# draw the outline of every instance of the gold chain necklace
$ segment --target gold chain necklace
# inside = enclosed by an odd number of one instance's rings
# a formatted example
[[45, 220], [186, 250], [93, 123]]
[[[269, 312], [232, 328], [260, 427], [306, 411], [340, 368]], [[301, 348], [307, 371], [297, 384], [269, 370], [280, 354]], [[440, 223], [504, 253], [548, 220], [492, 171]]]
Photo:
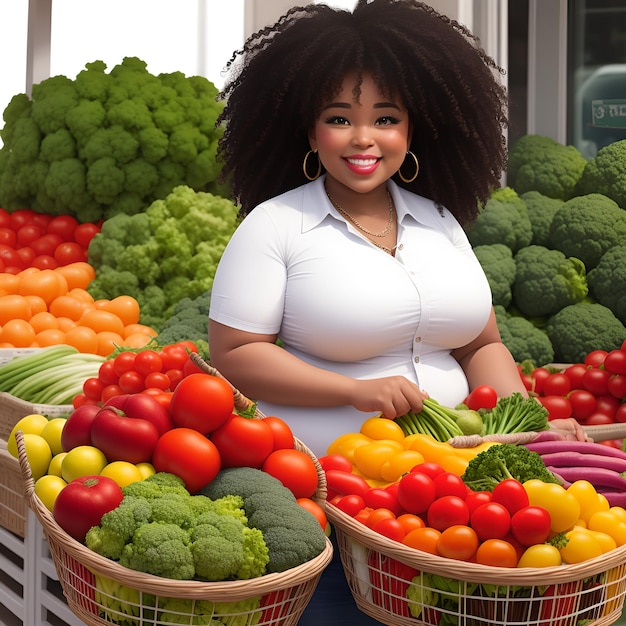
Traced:
[[[336, 203], [328, 192], [326, 192], [329, 199], [334, 208], [344, 217], [365, 234], [375, 237], [384, 237], [390, 233], [392, 229], [394, 221], [394, 204], [391, 195], [387, 189], [388, 206], [389, 210], [389, 218], [386, 227], [378, 233], [369, 230], [363, 226], [340, 206]], [[382, 248], [386, 250], [390, 248]]]

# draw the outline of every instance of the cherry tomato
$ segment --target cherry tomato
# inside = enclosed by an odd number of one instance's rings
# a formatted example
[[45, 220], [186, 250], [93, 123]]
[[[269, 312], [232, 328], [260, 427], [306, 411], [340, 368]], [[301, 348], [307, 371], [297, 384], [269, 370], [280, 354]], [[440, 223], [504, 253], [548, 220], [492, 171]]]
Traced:
[[145, 376], [153, 372], [157, 372], [161, 373], [162, 371], [163, 362], [160, 354], [154, 350], [146, 349], [137, 353], [134, 360], [133, 369], [141, 374]]
[[2, 227], [0, 230], [0, 245], [6, 246], [10, 248], [16, 248], [17, 239], [16, 232], [9, 228]]
[[64, 241], [72, 241], [75, 230], [78, 225], [78, 220], [72, 216], [68, 215], [60, 215], [55, 217], [47, 224], [47, 233], [54, 233], [60, 236]]
[[471, 516], [474, 510], [483, 504], [491, 502], [492, 498], [492, 493], [487, 491], [471, 491], [466, 495], [465, 500]]
[[113, 369], [118, 377], [126, 372], [134, 369], [134, 361], [137, 355], [133, 352], [127, 351], [123, 351], [114, 358], [113, 363]]
[[391, 491], [383, 488], [372, 487], [364, 494], [365, 506], [373, 508], [386, 508], [392, 511], [396, 515], [402, 514], [403, 510], [398, 501], [397, 495]]
[[415, 465], [411, 470], [411, 472], [419, 472], [425, 474], [431, 478], [435, 478], [436, 476], [445, 472], [444, 468], [438, 464], [433, 462], [425, 462]]
[[558, 549], [553, 545], [546, 543], [540, 543], [528, 547], [518, 561], [518, 567], [530, 567], [534, 568], [545, 567], [554, 567], [562, 565], [562, 558]]
[[602, 350], [595, 350], [590, 352], [586, 355], [584, 360], [584, 364], [592, 368], [598, 368], [603, 365], [605, 359], [608, 354], [608, 351]]
[[515, 479], [506, 479], [499, 482], [493, 490], [492, 495], [492, 501], [502, 504], [506, 508], [510, 515], [512, 515], [519, 510], [529, 505], [529, 500], [528, 495], [525, 490], [522, 483]]
[[298, 498], [296, 500], [297, 504], [306, 510], [314, 516], [317, 520], [323, 530], [326, 530], [328, 522], [326, 514], [323, 508], [316, 502], [310, 498]]
[[626, 350], [620, 349], [609, 351], [604, 361], [604, 368], [608, 371], [613, 374], [626, 375]]
[[497, 392], [491, 387], [487, 385], [480, 385], [472, 390], [463, 403], [471, 410], [478, 410], [482, 408], [486, 409], [490, 409], [494, 408], [498, 400]]
[[83, 384], [83, 392], [88, 399], [97, 401], [101, 400], [102, 391], [105, 386], [99, 377], [90, 377], [85, 380]]
[[614, 423], [614, 418], [604, 413], [595, 412], [585, 420], [585, 425], [605, 425]]
[[185, 364], [189, 359], [189, 355], [186, 349], [182, 345], [176, 344], [172, 344], [163, 348], [160, 353], [163, 363], [162, 369], [166, 371], [173, 369], [182, 371]]
[[584, 364], [577, 363], [569, 366], [564, 370], [564, 374], [568, 377], [570, 381], [571, 389], [583, 389], [582, 379], [585, 372], [587, 371], [588, 367]]
[[511, 519], [511, 531], [516, 540], [520, 542], [523, 546], [530, 546], [534, 544], [545, 542], [549, 538], [551, 520], [550, 515], [544, 507], [528, 505], [514, 513]]
[[318, 458], [318, 462], [325, 471], [332, 470], [338, 470], [350, 473], [352, 472], [352, 464], [348, 458], [340, 454], [329, 454]]
[[168, 378], [170, 382], [169, 388], [173, 391], [179, 383], [184, 377], [183, 371], [179, 369], [168, 369], [164, 372]]
[[397, 519], [403, 526], [405, 535], [414, 530], [418, 528], [424, 528], [425, 524], [421, 517], [410, 513], [403, 513], [398, 515]]
[[398, 483], [398, 502], [403, 507], [406, 512], [417, 514], [426, 512], [436, 499], [436, 489], [433, 479], [424, 473], [419, 472], [411, 472], [403, 476]]
[[365, 503], [363, 498], [360, 495], [352, 494], [340, 496], [337, 500], [333, 500], [333, 505], [348, 515], [354, 517], [358, 513], [365, 508]]
[[403, 524], [396, 519], [389, 518], [387, 519], [383, 519], [374, 524], [372, 528], [375, 532], [379, 533], [386, 537], [395, 541], [401, 542], [405, 535], [405, 530]]
[[444, 472], [433, 478], [433, 483], [435, 487], [435, 497], [439, 498], [446, 495], [454, 495], [464, 499], [467, 494], [467, 487], [459, 475], [449, 472]]
[[84, 248], [79, 244], [73, 241], [65, 241], [58, 245], [53, 254], [56, 261], [61, 265], [67, 265], [78, 262], [87, 262], [87, 254]]
[[78, 225], [75, 229], [73, 235], [74, 239], [84, 250], [88, 249], [89, 244], [95, 235], [100, 232], [100, 228], [96, 224], [90, 223], [84, 223]]
[[474, 555], [479, 545], [479, 541], [475, 531], [468, 526], [461, 524], [457, 524], [448, 527], [442, 531], [437, 544], [437, 551], [441, 556], [461, 560], [470, 560]]
[[118, 384], [121, 390], [125, 393], [140, 393], [145, 388], [144, 377], [136, 371], [131, 370], [125, 372], [119, 377]]
[[494, 567], [507, 567], [512, 568], [517, 566], [518, 560], [518, 554], [516, 549], [510, 542], [497, 538], [490, 538], [481, 543], [477, 548], [475, 556], [476, 563]]
[[[391, 510], [384, 508], [379, 508], [375, 509], [371, 509], [371, 511], [365, 520], [365, 524], [370, 528], [372, 528], [376, 525], [382, 520], [389, 519], [396, 519], [395, 514]], [[366, 507], [367, 510], [369, 507]]]
[[47, 233], [30, 243], [30, 246], [39, 257], [43, 255], [53, 257], [54, 252], [58, 246], [63, 242], [63, 238], [56, 233]]
[[572, 409], [572, 416], [579, 421], [583, 422], [595, 411], [597, 402], [594, 394], [584, 389], [576, 389], [568, 395]]
[[543, 394], [543, 386], [546, 379], [550, 376], [551, 372], [546, 368], [542, 367], [538, 367], [533, 370], [531, 374], [534, 383], [533, 390], [538, 394]]
[[617, 410], [615, 414], [615, 420], [616, 422], [625, 423], [626, 421], [626, 403], [622, 403]]
[[567, 375], [561, 372], [556, 372], [551, 374], [545, 379], [543, 387], [543, 394], [547, 396], [554, 395], [560, 395], [565, 396], [571, 391], [571, 382]]
[[608, 392], [615, 397], [621, 400], [626, 399], [626, 375], [618, 374], [612, 374], [609, 378], [607, 385]]
[[569, 398], [553, 395], [551, 396], [538, 396], [537, 399], [549, 412], [549, 419], [564, 419], [572, 416], [572, 407]]
[[[265, 472], [273, 476], [282, 482], [284, 486], [291, 490], [295, 497], [311, 497], [316, 491], [319, 479], [316, 466], [313, 460], [306, 452], [295, 449], [281, 449], [270, 452], [261, 468]], [[262, 423], [263, 419], [258, 421]]]
[[407, 533], [401, 542], [408, 546], [432, 554], [438, 554], [437, 549], [438, 542], [441, 536], [441, 532], [431, 527], [425, 526], [422, 528], [417, 528]]
[[596, 399], [596, 408], [594, 412], [604, 414], [611, 418], [614, 418], [616, 412], [620, 405], [620, 400], [609, 394], [605, 395], [599, 396]]
[[611, 374], [606, 370], [596, 367], [592, 367], [586, 371], [583, 377], [583, 387], [597, 396], [608, 395], [608, 380]]
[[16, 241], [19, 247], [28, 246], [34, 241], [44, 235], [44, 229], [34, 224], [26, 224], [19, 228], [16, 233]]
[[475, 530], [478, 537], [481, 541], [494, 538], [503, 539], [508, 535], [511, 525], [511, 515], [505, 506], [497, 502], [488, 502], [475, 509], [470, 518], [470, 525]]
[[445, 496], [435, 500], [428, 509], [427, 514], [428, 525], [438, 530], [442, 531], [450, 526], [461, 525], [466, 525], [470, 520], [469, 510], [464, 500], [456, 496]]
[[171, 381], [167, 375], [159, 371], [154, 371], [149, 373], [145, 376], [144, 383], [145, 388], [154, 388], [159, 389], [163, 391], [170, 389]]

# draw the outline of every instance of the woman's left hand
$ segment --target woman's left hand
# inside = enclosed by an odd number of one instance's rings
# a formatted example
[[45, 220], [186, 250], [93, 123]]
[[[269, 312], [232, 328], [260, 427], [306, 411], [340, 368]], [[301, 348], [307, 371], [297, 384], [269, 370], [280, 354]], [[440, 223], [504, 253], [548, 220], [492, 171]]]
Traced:
[[566, 419], [555, 419], [549, 421], [549, 429], [558, 433], [566, 440], [593, 441], [590, 437], [588, 437], [580, 424], [574, 418], [568, 418]]

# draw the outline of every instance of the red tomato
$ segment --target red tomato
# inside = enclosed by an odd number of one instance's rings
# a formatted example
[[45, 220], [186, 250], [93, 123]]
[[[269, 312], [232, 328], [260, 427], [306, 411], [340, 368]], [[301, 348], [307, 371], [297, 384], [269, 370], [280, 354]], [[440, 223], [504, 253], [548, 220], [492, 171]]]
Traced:
[[427, 514], [428, 525], [440, 531], [455, 525], [466, 525], [469, 521], [470, 516], [468, 507], [464, 500], [456, 496], [445, 496], [435, 500], [428, 509]]
[[532, 379], [534, 384], [533, 389], [537, 394], [543, 394], [543, 386], [546, 379], [550, 376], [551, 372], [546, 368], [542, 367], [538, 367], [533, 370], [531, 374]]
[[137, 353], [134, 360], [133, 369], [141, 374], [145, 376], [153, 372], [157, 372], [161, 373], [162, 371], [163, 362], [160, 354], [154, 350], [146, 349]]
[[461, 560], [470, 560], [474, 555], [478, 549], [479, 541], [475, 531], [471, 528], [463, 524], [455, 524], [442, 531], [437, 543], [437, 551], [441, 556]]
[[586, 371], [583, 377], [583, 387], [597, 396], [606, 395], [608, 394], [608, 380], [611, 374], [606, 370], [596, 367], [592, 367]]
[[485, 491], [469, 491], [465, 497], [465, 501], [468, 507], [470, 515], [480, 506], [486, 503], [491, 502], [492, 498], [491, 492]]
[[173, 391], [179, 383], [184, 377], [182, 369], [166, 369], [165, 374], [168, 378], [170, 382], [169, 388]]
[[603, 364], [608, 352], [604, 350], [594, 350], [587, 354], [584, 360], [584, 364], [593, 368], [599, 368]]
[[615, 414], [615, 420], [616, 422], [625, 423], [626, 421], [626, 403], [622, 403], [617, 410]]
[[604, 362], [604, 368], [611, 373], [614, 374], [626, 375], [626, 350], [620, 349], [609, 351]]
[[616, 412], [620, 405], [620, 400], [609, 394], [603, 395], [596, 398], [596, 408], [595, 412], [600, 413], [606, 415], [611, 418], [614, 418]]
[[104, 386], [115, 384], [117, 384], [119, 377], [117, 373], [114, 368], [114, 360], [110, 359], [103, 362], [98, 371], [98, 377]]
[[329, 454], [318, 458], [318, 461], [324, 471], [333, 470], [338, 470], [350, 473], [352, 472], [352, 464], [348, 458], [341, 454]]
[[298, 498], [296, 501], [298, 505], [305, 509], [315, 517], [323, 530], [326, 531], [328, 522], [326, 514], [323, 508], [316, 502], [310, 498]]
[[435, 487], [435, 497], [438, 498], [448, 495], [454, 495], [464, 499], [467, 494], [467, 487], [459, 475], [451, 472], [444, 472], [433, 479], [433, 483]]
[[58, 267], [58, 263], [52, 255], [40, 254], [34, 258], [31, 262], [31, 267], [33, 267], [41, 270], [46, 269], [54, 269]]
[[568, 377], [570, 381], [571, 389], [583, 389], [582, 379], [584, 375], [588, 368], [586, 365], [578, 363], [571, 365], [564, 370], [564, 374]]
[[173, 369], [182, 371], [185, 364], [189, 359], [188, 353], [184, 347], [178, 344], [174, 344], [163, 347], [160, 353], [163, 363], [162, 369], [166, 371]]
[[208, 434], [226, 422], [232, 414], [234, 409], [234, 400], [233, 391], [229, 383], [222, 378], [204, 373], [196, 373], [183, 378], [176, 387], [173, 393], [171, 403], [171, 413], [175, 426], [195, 429], [204, 434]]
[[86, 251], [91, 241], [96, 234], [100, 232], [100, 228], [96, 224], [90, 223], [84, 223], [78, 225], [74, 231], [73, 236], [75, 241]]
[[528, 546], [543, 543], [548, 539], [550, 532], [551, 518], [549, 512], [542, 507], [530, 505], [521, 509], [514, 513], [511, 519], [511, 531], [516, 540], [524, 546]]
[[387, 518], [379, 521], [372, 526], [372, 530], [386, 537], [395, 541], [401, 542], [405, 535], [404, 525], [396, 519], [392, 518]]
[[30, 209], [19, 209], [14, 211], [10, 215], [10, 226], [13, 230], [17, 231], [21, 227], [25, 225], [31, 221], [34, 214], [34, 211]]
[[87, 398], [91, 400], [100, 401], [101, 397], [102, 391], [105, 385], [102, 382], [99, 377], [90, 377], [85, 380], [83, 384], [83, 392]]
[[25, 246], [18, 249], [17, 253], [23, 263], [24, 267], [31, 267], [32, 263], [36, 257], [36, 254], [33, 249], [29, 246]]
[[325, 471], [326, 477], [328, 494], [330, 499], [335, 495], [357, 495], [363, 498], [370, 487], [364, 478], [356, 474], [337, 469], [330, 469]]
[[123, 393], [128, 394], [139, 394], [145, 387], [144, 377], [134, 370], [130, 370], [121, 374], [118, 381], [118, 384]]
[[26, 224], [20, 228], [16, 233], [16, 240], [19, 247], [28, 246], [34, 241], [44, 235], [44, 229], [34, 224]]
[[480, 506], [471, 514], [470, 521], [471, 527], [476, 531], [478, 538], [482, 541], [493, 538], [503, 539], [509, 533], [511, 522], [511, 515], [505, 506], [497, 502], [489, 502]]
[[360, 495], [351, 494], [339, 496], [337, 500], [333, 500], [333, 505], [343, 512], [352, 517], [356, 516], [361, 511], [365, 508], [364, 500]]
[[604, 413], [595, 412], [585, 420], [585, 425], [602, 425], [611, 424], [615, 422], [614, 418]]
[[319, 480], [316, 466], [312, 458], [306, 452], [295, 449], [281, 449], [270, 452], [261, 469], [281, 481], [285, 487], [291, 490], [295, 497], [311, 497], [316, 491]]
[[510, 515], [512, 515], [519, 510], [529, 505], [529, 497], [521, 482], [515, 479], [505, 479], [497, 484], [492, 493], [492, 501], [502, 504], [506, 508]]
[[380, 508], [385, 508], [391, 510], [396, 515], [402, 514], [403, 510], [398, 501], [397, 495], [391, 491], [383, 488], [371, 487], [364, 495], [365, 506], [370, 507], [375, 509]]
[[111, 398], [118, 395], [125, 393], [121, 389], [117, 384], [111, 384], [105, 386], [102, 391], [101, 398], [102, 401], [105, 402]]
[[434, 479], [438, 475], [443, 473], [446, 471], [439, 464], [431, 462], [424, 462], [414, 466], [411, 470], [411, 472], [419, 472], [425, 474], [430, 477]]
[[626, 375], [618, 374], [614, 374], [609, 377], [607, 385], [608, 390], [610, 394], [619, 399], [622, 400], [626, 397]]
[[270, 427], [273, 435], [273, 449], [288, 449], [294, 447], [294, 438], [292, 430], [286, 422], [280, 418], [275, 416], [266, 416], [264, 419], [264, 423]]
[[47, 233], [31, 243], [30, 246], [38, 256], [44, 255], [52, 257], [58, 245], [59, 245], [63, 242], [63, 238], [59, 235], [55, 233]]
[[217, 448], [207, 437], [195, 430], [187, 428], [175, 428], [163, 434], [159, 439], [153, 453], [152, 464], [157, 472], [168, 472], [179, 476], [184, 482], [186, 487], [192, 494], [197, 492], [213, 480], [220, 470], [220, 457]]
[[48, 233], [53, 233], [58, 235], [65, 241], [72, 241], [74, 237], [74, 232], [78, 225], [78, 220], [72, 216], [68, 215], [60, 215], [55, 217], [48, 223], [47, 230]]
[[170, 389], [171, 382], [169, 377], [165, 374], [161, 372], [151, 372], [147, 374], [144, 380], [144, 384], [146, 388], [155, 388], [164, 391]]
[[583, 423], [596, 409], [596, 398], [594, 394], [584, 389], [576, 389], [568, 395], [572, 408], [572, 417]]
[[[203, 428], [195, 428], [208, 435], [219, 451], [223, 468], [230, 467], [247, 467], [260, 468], [273, 450], [273, 433], [271, 427], [262, 419], [243, 417], [235, 413], [231, 413], [222, 424], [215, 428], [210, 428], [210, 433]], [[173, 394], [172, 403], [174, 403], [176, 395], [184, 380]], [[189, 427], [191, 427], [193, 420], [189, 420]], [[312, 494], [303, 494], [304, 498]]]
[[502, 539], [496, 538], [492, 538], [485, 541], [479, 545], [475, 554], [476, 563], [493, 567], [507, 567], [512, 568], [516, 567], [519, 560], [518, 552], [512, 544]]
[[556, 372], [549, 375], [545, 380], [543, 386], [543, 394], [547, 396], [552, 395], [560, 395], [565, 396], [571, 391], [571, 382], [567, 375], [561, 372]]
[[491, 387], [487, 385], [480, 385], [472, 390], [463, 403], [468, 406], [469, 409], [476, 410], [483, 408], [488, 409], [494, 408], [498, 400], [497, 392]]
[[537, 399], [549, 412], [548, 419], [562, 419], [572, 417], [572, 408], [570, 400], [568, 398], [561, 396], [553, 396], [538, 396]]
[[6, 246], [10, 248], [15, 248], [17, 241], [17, 236], [15, 231], [10, 228], [2, 227], [0, 230], [0, 245]]
[[53, 516], [61, 528], [79, 542], [84, 542], [88, 530], [93, 526], [99, 525], [103, 515], [119, 506], [123, 498], [122, 488], [112, 479], [104, 476], [86, 476], [72, 480], [62, 489], [55, 500], [53, 507]]
[[136, 353], [129, 351], [123, 351], [114, 358], [113, 363], [113, 369], [119, 378], [125, 372], [135, 369], [134, 368], [134, 361], [136, 357]]
[[7, 267], [11, 266], [20, 267], [21, 265], [21, 259], [19, 255], [15, 249], [11, 247], [4, 245], [0, 245], [0, 259], [4, 262]]
[[398, 501], [405, 511], [411, 513], [418, 514], [426, 512], [436, 499], [436, 490], [433, 479], [426, 474], [419, 471], [415, 471], [404, 475], [398, 483]]

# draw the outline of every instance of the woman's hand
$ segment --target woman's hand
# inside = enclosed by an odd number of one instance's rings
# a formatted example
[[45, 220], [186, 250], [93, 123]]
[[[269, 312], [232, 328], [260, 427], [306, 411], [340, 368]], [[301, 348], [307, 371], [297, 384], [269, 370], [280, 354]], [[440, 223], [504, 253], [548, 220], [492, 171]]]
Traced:
[[563, 439], [569, 440], [590, 441], [594, 441], [588, 437], [580, 424], [574, 418], [568, 418], [566, 419], [555, 419], [549, 421], [549, 429], [558, 433], [563, 436]]
[[351, 394], [351, 404], [359, 410], [366, 412], [380, 411], [383, 417], [390, 419], [403, 415], [412, 410], [416, 412], [421, 411], [423, 399], [428, 397], [427, 393], [419, 389], [417, 385], [403, 376], [391, 376], [389, 377], [366, 380], [354, 380], [353, 390]]

